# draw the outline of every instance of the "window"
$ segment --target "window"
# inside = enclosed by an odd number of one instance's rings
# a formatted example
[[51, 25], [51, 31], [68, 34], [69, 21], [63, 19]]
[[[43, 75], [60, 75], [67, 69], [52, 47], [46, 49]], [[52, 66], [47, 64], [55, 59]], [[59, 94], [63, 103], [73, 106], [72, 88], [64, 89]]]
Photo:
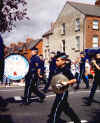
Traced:
[[93, 39], [92, 47], [94, 48], [98, 48], [98, 36], [94, 36]]
[[61, 34], [64, 35], [65, 33], [65, 24], [64, 22], [61, 26]]
[[75, 31], [80, 31], [80, 18], [77, 18], [76, 20], [75, 27]]
[[79, 50], [80, 50], [80, 36], [76, 36], [76, 49]]
[[93, 23], [93, 29], [98, 29], [98, 24], [99, 24], [97, 20], [94, 20]]
[[64, 53], [65, 51], [65, 40], [62, 40], [62, 47]]

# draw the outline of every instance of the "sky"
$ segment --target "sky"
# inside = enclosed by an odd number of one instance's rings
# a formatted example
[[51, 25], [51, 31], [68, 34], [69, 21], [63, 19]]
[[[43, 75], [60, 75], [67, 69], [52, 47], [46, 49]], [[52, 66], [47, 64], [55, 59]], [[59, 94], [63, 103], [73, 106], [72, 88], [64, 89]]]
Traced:
[[[42, 35], [50, 29], [51, 23], [56, 21], [57, 18], [65, 4], [68, 0], [25, 0], [29, 3], [27, 5], [28, 13], [27, 13], [29, 18], [31, 19], [29, 20], [24, 20], [16, 23], [16, 28], [14, 28], [11, 32], [7, 32], [3, 34], [2, 35], [4, 42], [5, 45], [8, 46], [12, 43], [15, 42], [13, 43], [21, 42], [25, 42], [28, 37], [33, 39], [37, 39], [42, 38]], [[70, 0], [68, 1], [80, 2], [85, 3], [94, 4], [95, 0]]]

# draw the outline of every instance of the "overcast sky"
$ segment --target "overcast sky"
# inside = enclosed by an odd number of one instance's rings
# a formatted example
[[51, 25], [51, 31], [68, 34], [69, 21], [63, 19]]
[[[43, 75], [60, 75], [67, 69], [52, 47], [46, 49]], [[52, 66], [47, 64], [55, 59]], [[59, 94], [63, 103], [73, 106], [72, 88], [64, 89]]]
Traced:
[[[67, 0], [25, 0], [28, 1], [28, 6], [27, 4], [28, 11], [28, 15], [30, 18], [30, 20], [25, 20], [16, 24], [16, 28], [13, 29], [10, 33], [6, 33], [2, 35], [2, 36], [4, 40], [5, 45], [8, 45], [8, 47], [10, 43], [14, 42], [18, 42], [20, 41], [25, 42], [26, 38], [29, 37], [35, 39], [41, 38], [42, 35], [50, 29], [50, 24], [56, 20], [65, 3], [67, 2]], [[80, 2], [85, 3], [94, 4], [95, 0], [69, 0], [69, 1]]]

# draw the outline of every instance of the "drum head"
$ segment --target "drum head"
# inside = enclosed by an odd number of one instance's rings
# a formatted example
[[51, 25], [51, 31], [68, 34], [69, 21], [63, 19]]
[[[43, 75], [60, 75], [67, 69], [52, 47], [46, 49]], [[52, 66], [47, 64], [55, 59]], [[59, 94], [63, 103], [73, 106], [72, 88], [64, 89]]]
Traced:
[[25, 76], [28, 72], [29, 68], [29, 64], [27, 59], [23, 56], [18, 54], [14, 54], [7, 56], [5, 59], [5, 66], [4, 75], [8, 78], [14, 80], [19, 80], [25, 77]]
[[58, 74], [52, 77], [51, 84], [52, 88], [54, 92], [60, 94], [67, 90], [68, 88], [68, 86], [67, 86], [63, 88], [64, 87], [61, 88], [56, 85], [60, 85], [58, 86], [62, 85], [60, 83], [61, 81], [66, 82], [68, 81], [68, 78], [64, 75], [61, 73]]

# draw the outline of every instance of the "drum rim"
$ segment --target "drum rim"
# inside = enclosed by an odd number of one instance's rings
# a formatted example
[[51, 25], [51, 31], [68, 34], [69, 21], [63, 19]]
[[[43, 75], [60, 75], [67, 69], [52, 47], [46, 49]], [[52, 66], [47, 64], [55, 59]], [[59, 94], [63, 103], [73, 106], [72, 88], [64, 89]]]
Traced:
[[4, 60], [8, 57], [12, 55], [18, 55], [24, 57], [28, 62], [29, 63], [28, 59], [23, 55], [19, 53], [12, 53], [8, 55], [4, 58]]
[[[6, 59], [10, 56], [17, 55], [22, 56], [27, 62], [29, 65], [29, 62], [27, 58], [23, 55], [19, 53], [12, 53], [10, 54], [4, 58], [4, 62], [5, 60]], [[28, 72], [25, 74], [26, 75], [19, 79], [13, 79], [9, 78], [9, 79], [14, 80], [20, 80], [24, 78], [25, 78], [25, 77], [28, 73]], [[28, 71], [29, 71], [29, 70], [28, 69]], [[7, 76], [6, 75], [6, 77], [7, 77]]]

